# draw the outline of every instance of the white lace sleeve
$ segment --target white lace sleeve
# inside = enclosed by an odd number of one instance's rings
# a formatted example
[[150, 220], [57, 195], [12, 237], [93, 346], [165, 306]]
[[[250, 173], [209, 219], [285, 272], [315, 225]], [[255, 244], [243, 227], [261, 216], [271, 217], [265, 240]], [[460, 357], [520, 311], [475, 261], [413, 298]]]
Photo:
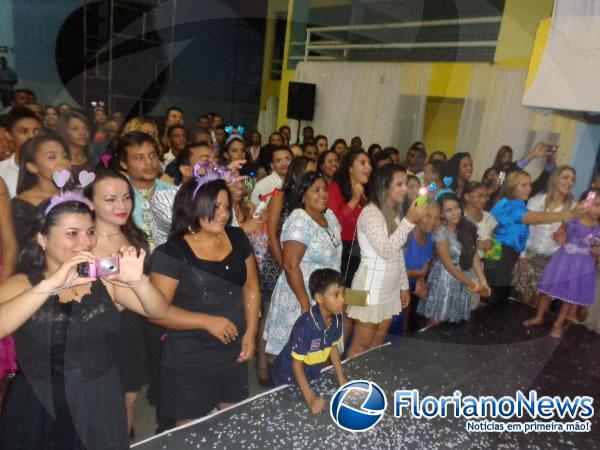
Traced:
[[405, 244], [409, 233], [414, 228], [414, 224], [405, 219], [402, 220], [396, 230], [392, 234], [388, 236], [387, 227], [384, 216], [376, 206], [372, 205], [367, 205], [360, 214], [357, 223], [358, 229], [364, 234], [378, 256], [384, 259], [395, 259], [402, 255], [402, 248]]
[[404, 252], [402, 250], [400, 253], [401, 257], [400, 282], [400, 288], [402, 291], [409, 290], [409, 282], [406, 269], [404, 256]]

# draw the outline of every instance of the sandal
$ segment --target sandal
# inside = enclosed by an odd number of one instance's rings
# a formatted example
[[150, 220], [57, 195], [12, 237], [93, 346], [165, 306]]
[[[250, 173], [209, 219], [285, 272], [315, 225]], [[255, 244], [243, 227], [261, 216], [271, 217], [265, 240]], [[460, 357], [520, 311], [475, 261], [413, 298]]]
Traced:
[[258, 367], [257, 365], [257, 377], [258, 383], [261, 387], [265, 388], [269, 388], [274, 387], [274, 385], [271, 379], [270, 374], [268, 367]]
[[564, 328], [559, 325], [553, 325], [552, 329], [550, 333], [550, 336], [554, 338], [559, 339], [562, 337]]

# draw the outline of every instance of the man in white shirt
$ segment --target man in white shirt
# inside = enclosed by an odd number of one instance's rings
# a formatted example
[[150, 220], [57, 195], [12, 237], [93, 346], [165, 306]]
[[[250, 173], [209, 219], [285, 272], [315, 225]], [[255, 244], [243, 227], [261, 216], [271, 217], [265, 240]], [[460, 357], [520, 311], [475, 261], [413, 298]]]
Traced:
[[291, 150], [287, 147], [282, 146], [275, 149], [272, 154], [270, 166], [272, 170], [272, 173], [258, 182], [253, 189], [251, 196], [251, 200], [256, 206], [260, 201], [260, 196], [271, 193], [274, 189], [282, 187], [284, 179], [287, 173], [288, 169], [293, 157]]
[[180, 124], [174, 124], [167, 129], [167, 138], [169, 147], [169, 151], [163, 155], [163, 161], [166, 166], [175, 160], [181, 151], [186, 145], [187, 141], [187, 134], [186, 130], [184, 126]]
[[33, 112], [26, 108], [13, 108], [8, 115], [6, 137], [11, 144], [14, 152], [10, 158], [0, 162], [0, 175], [6, 183], [11, 198], [15, 197], [19, 172], [20, 156], [21, 148], [24, 142], [40, 133], [41, 129], [41, 122]]
[[[165, 190], [156, 192], [151, 201], [152, 214], [154, 218], [155, 226], [155, 241], [157, 246], [167, 242], [171, 227], [173, 203], [180, 186]], [[176, 161], [179, 163], [178, 169], [180, 172], [182, 180], [182, 184], [189, 180], [193, 177], [193, 169], [196, 164], [203, 163], [214, 162], [215, 157], [214, 152], [209, 143], [203, 142], [201, 143], [192, 143], [186, 146], [180, 153]]]

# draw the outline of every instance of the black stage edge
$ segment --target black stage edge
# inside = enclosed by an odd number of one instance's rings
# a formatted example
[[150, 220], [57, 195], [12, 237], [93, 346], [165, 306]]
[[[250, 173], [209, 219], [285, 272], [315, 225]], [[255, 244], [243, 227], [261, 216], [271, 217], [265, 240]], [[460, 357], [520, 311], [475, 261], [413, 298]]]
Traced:
[[457, 389], [465, 395], [515, 395], [516, 390], [537, 390], [539, 395], [562, 396], [588, 395], [594, 397], [594, 408], [599, 409], [600, 389], [600, 336], [579, 325], [571, 325], [560, 341], [549, 336], [552, 317], [544, 327], [525, 329], [521, 322], [532, 315], [531, 307], [515, 302], [498, 307], [487, 307], [473, 312], [471, 321], [456, 325], [444, 324], [359, 356], [346, 362], [344, 368], [349, 379], [364, 379], [376, 382], [386, 392], [388, 407], [386, 414], [376, 426], [367, 432], [355, 434], [341, 430], [333, 422], [329, 414], [329, 401], [337, 388], [333, 371], [327, 370], [314, 387], [328, 401], [327, 410], [318, 416], [309, 414], [298, 388], [290, 387], [274, 391], [187, 427], [173, 430], [133, 446], [140, 450], [163, 449], [396, 449], [589, 449], [600, 448], [599, 412], [591, 419], [593, 431], [585, 433], [478, 433], [465, 431], [466, 420], [461, 418], [418, 419], [411, 417], [393, 418], [393, 392], [397, 389], [419, 389], [422, 397], [426, 395], [451, 395]]

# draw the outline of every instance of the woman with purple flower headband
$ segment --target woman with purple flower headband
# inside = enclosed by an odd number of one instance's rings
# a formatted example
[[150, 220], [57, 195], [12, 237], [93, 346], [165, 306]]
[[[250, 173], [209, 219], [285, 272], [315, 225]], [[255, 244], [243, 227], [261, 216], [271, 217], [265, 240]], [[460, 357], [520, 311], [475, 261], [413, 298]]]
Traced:
[[168, 242], [154, 250], [151, 261], [151, 282], [160, 289], [171, 306], [166, 318], [156, 322], [168, 329], [161, 352], [161, 382], [158, 415], [173, 420], [180, 425], [205, 415], [215, 408], [219, 409], [243, 400], [248, 396], [248, 362], [254, 356], [260, 297], [257, 269], [252, 248], [246, 235], [240, 228], [229, 226], [231, 215], [231, 197], [227, 185], [238, 181], [237, 173], [227, 168], [210, 164], [198, 164], [194, 169], [194, 179], [183, 184], [175, 197], [172, 226]]
[[[41, 205], [37, 217], [39, 231], [21, 252], [17, 272], [0, 286], [0, 338], [13, 333], [21, 369], [11, 387], [0, 421], [0, 448], [125, 448], [129, 446], [125, 410], [115, 358], [119, 323], [117, 304], [152, 319], [159, 319], [165, 316], [168, 307], [163, 296], [142, 272], [146, 251], [124, 246], [119, 249], [117, 271], [111, 275], [99, 278], [83, 275], [84, 269], [91, 274], [91, 267], [103, 267], [91, 252], [96, 243], [94, 216], [89, 200], [74, 192], [62, 193]], [[28, 430], [21, 433], [14, 430]]]

